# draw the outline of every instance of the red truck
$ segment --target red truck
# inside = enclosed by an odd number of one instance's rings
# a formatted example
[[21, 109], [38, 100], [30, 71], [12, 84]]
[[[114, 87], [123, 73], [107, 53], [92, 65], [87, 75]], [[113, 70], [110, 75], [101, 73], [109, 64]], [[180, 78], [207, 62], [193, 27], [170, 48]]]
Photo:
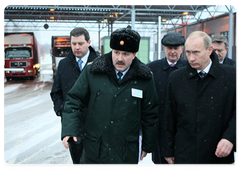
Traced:
[[34, 79], [34, 77], [36, 77], [40, 70], [40, 48], [35, 36], [33, 32], [27, 32], [25, 33], [5, 33], [4, 36], [4, 46], [5, 62], [5, 66], [4, 70], [5, 72], [5, 76], [7, 80], [11, 80], [12, 78], [21, 77], [21, 78], [26, 77], [30, 79]]
[[55, 77], [56, 72], [58, 67], [59, 61], [67, 56], [71, 48], [70, 40], [70, 36], [52, 36], [52, 46], [51, 48], [52, 62], [53, 76]]

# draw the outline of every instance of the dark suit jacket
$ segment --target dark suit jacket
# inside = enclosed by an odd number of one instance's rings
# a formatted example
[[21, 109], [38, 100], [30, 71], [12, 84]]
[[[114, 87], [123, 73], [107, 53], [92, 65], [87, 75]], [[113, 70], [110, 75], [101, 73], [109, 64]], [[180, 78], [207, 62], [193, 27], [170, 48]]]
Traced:
[[236, 61], [233, 60], [227, 57], [226, 56], [223, 62], [223, 64], [235, 66], [236, 68]]
[[[62, 111], [66, 100], [66, 96], [68, 92], [73, 86], [80, 75], [81, 73], [78, 64], [74, 55], [73, 54], [72, 50], [71, 49], [68, 55], [68, 56], [63, 59], [59, 62], [59, 64], [58, 68], [50, 94], [53, 102], [54, 104], [54, 110], [58, 117], [62, 115]], [[98, 57], [94, 49], [90, 46], [89, 48], [90, 52], [87, 63], [88, 62], [92, 62], [96, 57]]]

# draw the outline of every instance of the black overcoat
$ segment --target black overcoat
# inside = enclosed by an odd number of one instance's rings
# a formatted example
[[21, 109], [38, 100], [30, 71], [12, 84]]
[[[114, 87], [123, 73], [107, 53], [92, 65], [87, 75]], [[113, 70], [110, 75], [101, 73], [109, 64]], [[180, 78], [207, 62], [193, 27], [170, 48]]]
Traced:
[[165, 157], [175, 157], [175, 163], [230, 163], [234, 162], [234, 155], [233, 150], [228, 157], [222, 158], [215, 157], [215, 152], [219, 141], [224, 138], [233, 143], [235, 149], [236, 143], [236, 71], [235, 67], [224, 65], [219, 65], [218, 57], [214, 51], [210, 57], [212, 61], [212, 65], [209, 72], [202, 80], [197, 73], [196, 69], [194, 69], [188, 64], [184, 67], [176, 71], [171, 74], [167, 85], [166, 102], [162, 122], [163, 129], [161, 154]]
[[[80, 75], [81, 73], [77, 61], [71, 49], [68, 55], [68, 56], [63, 59], [59, 62], [59, 64], [58, 68], [50, 94], [53, 102], [54, 104], [54, 110], [58, 117], [62, 115], [62, 111], [66, 100], [66, 96], [68, 92], [73, 86]], [[93, 48], [90, 46], [89, 48], [90, 52], [87, 63], [88, 62], [92, 62], [98, 56]]]
[[234, 66], [236, 67], [236, 61], [233, 60], [227, 57], [226, 56], [223, 62], [223, 64]]
[[[159, 102], [159, 107], [158, 111], [159, 115], [159, 125], [161, 120], [161, 115], [163, 114], [164, 102], [165, 96], [165, 92], [168, 78], [171, 73], [176, 70], [187, 65], [187, 60], [180, 58], [175, 65], [175, 66], [172, 67], [168, 64], [166, 56], [164, 59], [154, 61], [146, 65], [151, 69], [152, 73], [153, 72], [155, 83], [156, 88], [158, 96]], [[161, 126], [159, 126], [157, 142], [157, 145], [152, 154], [152, 159], [154, 163], [159, 164], [165, 162], [166, 162], [163, 157], [161, 161], [160, 148], [160, 143], [161, 137], [160, 139], [161, 133]]]

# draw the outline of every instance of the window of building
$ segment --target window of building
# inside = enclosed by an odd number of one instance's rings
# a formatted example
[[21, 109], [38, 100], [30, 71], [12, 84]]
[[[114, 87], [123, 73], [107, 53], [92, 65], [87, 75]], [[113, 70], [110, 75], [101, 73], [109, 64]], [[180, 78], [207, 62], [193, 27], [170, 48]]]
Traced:
[[228, 40], [228, 31], [224, 32], [222, 32], [219, 34], [227, 38]]

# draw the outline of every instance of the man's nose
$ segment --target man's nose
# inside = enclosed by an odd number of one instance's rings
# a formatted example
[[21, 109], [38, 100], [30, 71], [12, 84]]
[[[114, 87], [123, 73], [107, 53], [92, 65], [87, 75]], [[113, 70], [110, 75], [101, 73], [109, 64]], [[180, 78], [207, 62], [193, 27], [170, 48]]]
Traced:
[[76, 49], [80, 49], [80, 46], [78, 45], [75, 46]]
[[192, 54], [190, 54], [188, 58], [189, 58], [190, 61], [194, 61], [195, 59], [194, 55]]
[[219, 50], [215, 50], [216, 54], [219, 55], [220, 54]]
[[119, 53], [118, 60], [122, 61], [123, 60], [123, 56], [124, 55], [120, 54]]

